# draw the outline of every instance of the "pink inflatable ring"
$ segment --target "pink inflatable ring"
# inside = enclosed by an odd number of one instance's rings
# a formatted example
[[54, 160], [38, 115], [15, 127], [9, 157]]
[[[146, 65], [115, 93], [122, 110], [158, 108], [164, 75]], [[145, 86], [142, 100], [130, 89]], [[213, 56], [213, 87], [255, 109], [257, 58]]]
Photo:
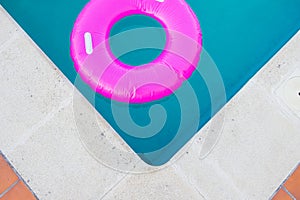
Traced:
[[[117, 101], [135, 103], [145, 103], [160, 99], [171, 94], [182, 85], [183, 82], [190, 77], [199, 62], [202, 45], [202, 36], [199, 23], [197, 18], [187, 3], [183, 0], [91, 0], [82, 11], [76, 21], [72, 32], [71, 41], [71, 55], [74, 62], [76, 70], [84, 81], [96, 92], [106, 97]], [[159, 57], [150, 63], [135, 67], [122, 63], [112, 54], [108, 41], [111, 28], [116, 22], [125, 17], [133, 14], [140, 14], [149, 16], [155, 19], [161, 23], [165, 30], [167, 38], [166, 45]]]

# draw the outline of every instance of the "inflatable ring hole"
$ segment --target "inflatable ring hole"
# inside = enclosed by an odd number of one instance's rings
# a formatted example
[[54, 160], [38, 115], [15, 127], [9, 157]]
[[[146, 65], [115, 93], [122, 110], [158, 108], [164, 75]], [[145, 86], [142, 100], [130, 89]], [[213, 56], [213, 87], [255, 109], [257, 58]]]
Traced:
[[161, 54], [165, 48], [167, 41], [167, 34], [161, 22], [153, 17], [147, 15], [139, 14], [134, 14], [122, 18], [115, 23], [112, 27], [110, 31], [109, 45], [112, 53], [120, 62], [133, 67], [139, 66], [150, 63], [158, 58]]

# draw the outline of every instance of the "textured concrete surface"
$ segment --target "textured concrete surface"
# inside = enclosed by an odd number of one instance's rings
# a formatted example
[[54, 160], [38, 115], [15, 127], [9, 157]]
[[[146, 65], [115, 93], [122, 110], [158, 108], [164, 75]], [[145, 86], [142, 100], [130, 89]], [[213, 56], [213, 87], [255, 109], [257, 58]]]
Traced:
[[[63, 200], [104, 199], [209, 199], [268, 199], [293, 168], [300, 160], [300, 120], [297, 114], [280, 100], [280, 95], [276, 92], [284, 81], [292, 77], [296, 70], [300, 68], [300, 32], [228, 103], [225, 108], [184, 147], [168, 165], [156, 168], [145, 165], [115, 133], [103, 119], [94, 110], [57, 68], [38, 48], [0, 6], [0, 65], [2, 73], [0, 77], [1, 92], [0, 105], [1, 112], [0, 119], [0, 148], [27, 182], [40, 199], [45, 200], [59, 199]], [[208, 138], [216, 132], [220, 134], [216, 143], [207, 148]], [[88, 128], [88, 133], [102, 133], [92, 140], [81, 129]], [[203, 157], [203, 147], [205, 152]]]

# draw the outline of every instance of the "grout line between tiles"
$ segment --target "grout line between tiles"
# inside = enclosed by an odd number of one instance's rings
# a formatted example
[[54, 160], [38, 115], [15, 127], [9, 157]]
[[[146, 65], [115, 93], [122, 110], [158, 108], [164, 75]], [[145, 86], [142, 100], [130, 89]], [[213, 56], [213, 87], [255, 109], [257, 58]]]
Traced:
[[[17, 184], [21, 181], [22, 182], [26, 185], [28, 190], [33, 194], [36, 199], [36, 200], [40, 200], [39, 199], [33, 190], [29, 186], [23, 178], [19, 173], [8, 159], [3, 153], [0, 149], [0, 156], [2, 156], [5, 160], [6, 162], [14, 172], [18, 178], [18, 179], [13, 185], [12, 183], [12, 187], [8, 187], [11, 189]], [[9, 190], [4, 192], [6, 193], [4, 195], [3, 192], [0, 196], [1, 199], [3, 195], [4, 196]]]
[[271, 196], [270, 198], [269, 196], [269, 200], [272, 200], [280, 190], [281, 189], [281, 185], [279, 188], [277, 188]]
[[119, 179], [121, 180], [119, 180], [113, 185], [105, 192], [104, 193], [100, 198], [100, 200], [104, 199], [107, 195], [111, 193], [122, 181], [128, 177], [129, 177], [129, 174], [125, 174], [122, 178]]
[[281, 187], [293, 200], [297, 200], [287, 189], [283, 184]]
[[207, 162], [211, 168], [214, 168], [214, 170], [222, 180], [225, 180], [230, 187], [237, 192], [237, 194], [241, 196], [242, 197], [244, 198], [242, 199], [246, 199], [246, 196], [234, 182], [229, 176], [224, 169], [221, 168], [218, 162], [211, 162], [213, 161], [208, 159]]
[[284, 180], [282, 184], [283, 186], [287, 181], [298, 168], [299, 166], [300, 168], [300, 161], [290, 172], [286, 178]]
[[184, 181], [199, 193], [199, 194], [203, 199], [207, 200], [208, 199], [204, 196], [203, 192], [200, 191], [200, 189], [190, 182], [186, 174], [181, 168], [181, 167], [176, 164], [173, 164], [171, 167], [176, 171], [178, 176], [182, 178], [183, 180]]
[[58, 108], [55, 108], [51, 111], [41, 120], [31, 127], [32, 128], [24, 132], [14, 144], [10, 148], [2, 150], [8, 154], [12, 152], [19, 146], [23, 145], [30, 137], [33, 134], [40, 128], [46, 124], [55, 117], [56, 114], [62, 109], [66, 107], [71, 104], [72, 97], [68, 97], [66, 100], [62, 101]]
[[[289, 195], [291, 193], [286, 189], [284, 185], [286, 182], [292, 175], [297, 169], [299, 166], [300, 168], [300, 162], [296, 165], [297, 166], [293, 168], [290, 172], [286, 178], [284, 178], [284, 179], [280, 186], [275, 190], [270, 198], [271, 199], [274, 197], [281, 188], [285, 190]], [[290, 196], [293, 197], [293, 195]]]
[[[229, 186], [231, 186], [232, 189], [235, 190], [240, 197], [243, 197], [243, 199], [246, 199], [246, 194], [238, 188], [231, 178], [228, 175], [218, 164], [214, 162], [208, 161], [209, 166], [212, 170], [213, 168], [215, 172], [219, 174], [217, 175], [227, 182]], [[197, 186], [197, 191], [200, 191], [198, 187]], [[177, 165], [179, 169], [181, 169], [181, 167]], [[185, 174], [184, 170], [183, 172], [182, 170], [183, 174]], [[190, 183], [191, 184], [193, 185], [194, 184]]]
[[7, 193], [16, 185], [20, 182], [20, 179], [19, 179], [16, 181], [11, 185], [2, 193], [0, 194], [0, 198], [1, 198]]
[[[127, 178], [129, 178], [135, 175], [139, 175], [137, 174], [132, 174], [123, 172], [124, 174], [125, 175], [113, 185], [102, 195], [100, 199], [102, 200], [104, 198], [109, 194], [115, 189], [116, 189], [119, 184], [124, 180]], [[138, 163], [143, 161], [140, 160], [135, 163], [138, 164]]]

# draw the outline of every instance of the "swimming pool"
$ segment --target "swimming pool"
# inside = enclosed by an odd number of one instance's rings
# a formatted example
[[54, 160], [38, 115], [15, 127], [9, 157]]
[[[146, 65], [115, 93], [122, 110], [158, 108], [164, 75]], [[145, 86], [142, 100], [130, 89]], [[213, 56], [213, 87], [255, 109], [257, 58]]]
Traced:
[[[253, 75], [292, 37], [300, 28], [300, 0], [258, 0], [247, 2], [241, 2], [236, 0], [222, 1], [186, 0], [196, 14], [201, 26], [203, 41], [203, 49], [196, 72], [172, 95], [156, 101], [142, 104], [129, 104], [113, 101], [93, 92], [78, 76], [70, 55], [70, 36], [75, 20], [88, 0], [73, 0], [72, 2], [65, 0], [42, 1], [30, 0], [26, 1], [14, 0], [0, 0], [1, 5], [5, 8], [68, 78], [95, 107], [99, 113], [103, 116], [116, 131], [143, 160], [152, 165], [161, 165], [167, 162], [186, 142], [190, 140], [197, 131], [202, 128], [207, 121], [234, 96]], [[125, 58], [131, 62], [135, 61], [134, 56]]]

